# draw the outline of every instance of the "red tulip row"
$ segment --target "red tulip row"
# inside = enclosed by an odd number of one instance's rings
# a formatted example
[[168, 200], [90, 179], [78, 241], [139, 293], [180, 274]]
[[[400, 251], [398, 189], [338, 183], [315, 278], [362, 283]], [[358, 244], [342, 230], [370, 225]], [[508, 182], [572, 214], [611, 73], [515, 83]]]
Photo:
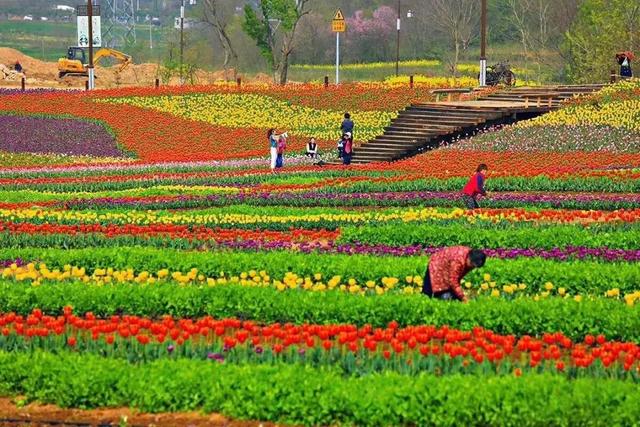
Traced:
[[640, 153], [629, 154], [606, 152], [589, 152], [575, 151], [570, 153], [554, 152], [501, 152], [447, 149], [429, 151], [424, 154], [395, 163], [381, 164], [372, 164], [361, 167], [362, 170], [381, 171], [400, 171], [408, 173], [413, 177], [446, 178], [469, 175], [481, 163], [489, 164], [491, 177], [512, 176], [532, 177], [537, 176], [559, 177], [572, 175], [620, 178], [620, 173], [614, 170], [605, 171], [602, 169], [626, 168], [630, 165], [640, 165]]
[[293, 228], [288, 231], [251, 230], [211, 228], [203, 226], [194, 226], [167, 224], [157, 224], [143, 225], [129, 224], [121, 225], [111, 224], [107, 225], [97, 224], [79, 224], [69, 225], [45, 223], [41, 224], [5, 222], [0, 221], [0, 232], [20, 233], [32, 235], [37, 234], [67, 234], [71, 235], [95, 233], [110, 237], [129, 235], [143, 237], [168, 237], [172, 239], [229, 241], [242, 241], [246, 240], [267, 241], [301, 242], [321, 240], [336, 240], [339, 236], [339, 231], [297, 229]]
[[82, 343], [100, 341], [108, 345], [134, 341], [141, 345], [170, 345], [171, 352], [177, 346], [186, 345], [210, 349], [222, 347], [223, 352], [235, 350], [261, 353], [268, 350], [272, 355], [289, 354], [292, 349], [302, 352], [317, 349], [354, 355], [365, 358], [376, 357], [410, 360], [420, 357], [432, 357], [461, 360], [463, 366], [487, 363], [496, 366], [504, 364], [524, 368], [531, 368], [553, 366], [557, 370], [595, 367], [628, 371], [640, 371], [640, 347], [636, 343], [609, 341], [603, 336], [587, 335], [582, 342], [575, 342], [560, 333], [548, 333], [540, 337], [502, 335], [477, 326], [470, 331], [463, 331], [443, 326], [414, 326], [401, 328], [393, 321], [385, 328], [374, 328], [368, 325], [362, 327], [346, 324], [331, 325], [293, 324], [259, 325], [255, 322], [207, 317], [196, 319], [175, 319], [167, 315], [158, 320], [134, 316], [113, 316], [107, 319], [98, 319], [91, 312], [82, 317], [74, 315], [70, 307], [66, 307], [62, 316], [49, 316], [36, 309], [26, 317], [11, 313], [0, 315], [0, 330], [5, 339], [17, 336], [27, 338], [64, 336], [68, 347], [79, 347]]

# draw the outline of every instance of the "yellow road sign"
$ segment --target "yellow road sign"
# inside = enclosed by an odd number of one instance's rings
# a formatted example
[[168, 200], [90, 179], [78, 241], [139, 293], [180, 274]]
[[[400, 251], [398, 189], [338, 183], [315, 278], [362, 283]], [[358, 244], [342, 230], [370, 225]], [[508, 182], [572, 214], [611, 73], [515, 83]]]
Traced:
[[344, 21], [344, 19], [345, 19], [341, 10], [339, 9], [338, 9], [333, 19], [335, 21]]
[[332, 23], [332, 31], [335, 32], [345, 32], [346, 30], [346, 22], [343, 20], [333, 20]]

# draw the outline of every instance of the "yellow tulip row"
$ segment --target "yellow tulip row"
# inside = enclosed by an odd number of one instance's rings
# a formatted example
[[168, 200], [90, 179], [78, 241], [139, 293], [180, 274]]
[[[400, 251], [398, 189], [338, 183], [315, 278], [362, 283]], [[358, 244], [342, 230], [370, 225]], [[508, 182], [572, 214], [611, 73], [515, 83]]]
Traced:
[[[340, 66], [342, 70], [369, 70], [394, 67], [396, 63], [386, 62], [373, 62], [369, 63], [345, 64]], [[398, 66], [405, 67], [427, 67], [431, 68], [440, 66], [443, 64], [438, 60], [407, 60], [405, 61], [400, 61]], [[290, 66], [293, 69], [325, 71], [333, 70], [336, 66], [332, 64], [295, 64]]]
[[[445, 88], [448, 87], [454, 88], [463, 87], [475, 87], [478, 83], [476, 79], [472, 77], [464, 76], [456, 78], [452, 77], [434, 77], [422, 75], [414, 75], [414, 84], [421, 85], [426, 85]], [[407, 74], [402, 76], [390, 76], [385, 79], [385, 84], [392, 86], [398, 86], [400, 85], [405, 86], [409, 84], [410, 77]]]
[[[315, 223], [328, 222], [338, 222], [344, 224], [357, 224], [373, 222], [382, 222], [401, 221], [406, 223], [433, 220], [447, 220], [465, 218], [470, 224], [481, 220], [497, 222], [504, 221], [523, 221], [515, 213], [508, 211], [497, 214], [490, 214], [482, 212], [471, 212], [458, 208], [447, 209], [431, 208], [403, 208], [381, 211], [376, 210], [344, 213], [296, 214], [287, 215], [219, 213], [138, 211], [116, 212], [102, 212], [88, 210], [78, 211], [70, 211], [40, 208], [20, 208], [16, 209], [0, 209], [0, 221], [20, 221], [94, 223], [107, 221], [114, 224], [134, 224], [138, 225], [157, 224], [172, 224], [176, 225], [203, 224], [283, 224], [299, 222]], [[576, 218], [575, 222], [580, 222], [580, 218]]]
[[605, 87], [597, 93], [597, 97], [604, 96], [608, 96], [616, 94], [622, 92], [629, 92], [636, 91], [640, 90], [640, 79], [636, 78], [627, 80], [623, 80], [619, 82]]
[[[134, 283], [142, 285], [151, 285], [165, 283], [176, 283], [180, 285], [192, 285], [209, 286], [232, 285], [273, 288], [279, 291], [302, 290], [319, 292], [332, 290], [361, 295], [373, 294], [380, 295], [393, 291], [405, 294], [420, 294], [423, 282], [421, 276], [407, 276], [403, 279], [395, 277], [384, 277], [378, 280], [369, 280], [361, 284], [354, 278], [345, 279], [337, 274], [325, 281], [322, 273], [316, 273], [312, 276], [301, 276], [291, 272], [286, 273], [282, 279], [273, 279], [266, 270], [259, 271], [253, 270], [235, 275], [228, 275], [221, 271], [217, 277], [209, 277], [194, 268], [185, 273], [163, 269], [154, 274], [147, 271], [137, 273], [131, 268], [120, 270], [109, 268], [97, 269], [90, 275], [84, 267], [66, 265], [61, 269], [49, 269], [44, 263], [19, 266], [15, 263], [2, 270], [2, 279], [12, 279], [19, 282], [28, 281], [33, 286], [40, 286], [44, 280], [61, 282], [78, 281], [88, 284], [101, 285], [123, 283]], [[487, 294], [491, 297], [511, 297], [524, 293], [528, 286], [524, 283], [503, 285], [501, 288], [485, 273], [483, 282], [478, 285], [462, 280], [462, 286], [468, 290], [471, 297]], [[547, 282], [544, 286], [545, 290], [533, 296], [534, 301], [552, 296], [571, 298], [579, 302], [584, 298], [578, 294], [572, 296], [562, 287], [556, 289], [552, 282]], [[632, 306], [640, 299], [640, 290], [621, 297], [627, 305]], [[620, 299], [621, 295], [620, 290], [616, 288], [605, 292], [606, 297]]]
[[[221, 126], [235, 128], [276, 128], [289, 131], [293, 135], [308, 137], [314, 136], [323, 139], [337, 139], [343, 112], [326, 110], [320, 110], [293, 104], [263, 95], [249, 94], [198, 94], [185, 96], [140, 97], [109, 99], [104, 102], [128, 104], [144, 108], [154, 109], [194, 120], [204, 121]], [[353, 111], [352, 115], [357, 124], [355, 136], [359, 140], [368, 140], [379, 134], [397, 114], [396, 112], [374, 111]]]
[[564, 108], [528, 121], [522, 121], [516, 126], [525, 128], [536, 126], [565, 125], [573, 126], [578, 125], [603, 125], [626, 129], [634, 131], [640, 131], [640, 119], [637, 114], [640, 109], [640, 99], [634, 100], [627, 100], [596, 105], [581, 105]]
[[194, 268], [186, 273], [162, 269], [154, 274], [147, 271], [137, 273], [131, 268], [120, 270], [112, 268], [100, 268], [89, 274], [84, 267], [66, 265], [61, 269], [51, 269], [44, 263], [36, 264], [30, 263], [25, 266], [19, 266], [15, 263], [2, 270], [2, 279], [10, 278], [19, 282], [28, 281], [34, 286], [39, 286], [44, 281], [55, 281], [59, 282], [78, 281], [85, 283], [98, 285], [122, 283], [134, 283], [142, 285], [153, 285], [159, 283], [173, 282], [182, 285], [196, 285], [211, 286], [232, 284], [246, 286], [272, 287], [280, 291], [298, 289], [314, 291], [339, 290], [351, 293], [365, 294], [369, 291], [380, 295], [397, 288], [401, 288], [404, 293], [409, 294], [420, 291], [422, 284], [422, 279], [418, 276], [407, 276], [402, 283], [397, 277], [384, 277], [378, 281], [370, 280], [360, 285], [353, 277], [345, 280], [340, 276], [333, 276], [324, 282], [322, 273], [317, 273], [312, 276], [303, 277], [291, 272], [287, 273], [280, 280], [272, 279], [266, 271], [255, 271], [243, 272], [238, 275], [227, 275], [221, 271], [217, 278], [209, 277]]
[[[29, 208], [21, 209], [0, 209], [0, 220], [13, 221], [34, 220], [52, 222], [70, 221], [84, 223], [93, 223], [101, 221], [108, 221], [115, 224], [242, 224], [308, 222], [322, 222], [359, 223], [374, 221], [383, 222], [398, 220], [405, 222], [423, 221], [433, 219], [441, 220], [461, 218], [465, 216], [466, 211], [458, 208], [447, 210], [440, 210], [435, 208], [413, 209], [399, 209], [381, 212], [371, 211], [355, 213], [344, 213], [336, 214], [330, 213], [299, 215], [260, 215], [225, 213], [192, 213], [188, 212], [164, 213], [152, 211], [137, 211], [101, 213], [94, 211], [71, 211]], [[468, 218], [490, 218], [486, 215], [478, 214]]]
[[[640, 131], [640, 120], [636, 113], [640, 107], [640, 79], [631, 79], [607, 86], [592, 96], [591, 100], [596, 102], [584, 103], [555, 111], [532, 120], [520, 122], [517, 126], [522, 127], [553, 125], [606, 125]], [[627, 100], [619, 96], [616, 102], [616, 95], [624, 93], [631, 95]]]

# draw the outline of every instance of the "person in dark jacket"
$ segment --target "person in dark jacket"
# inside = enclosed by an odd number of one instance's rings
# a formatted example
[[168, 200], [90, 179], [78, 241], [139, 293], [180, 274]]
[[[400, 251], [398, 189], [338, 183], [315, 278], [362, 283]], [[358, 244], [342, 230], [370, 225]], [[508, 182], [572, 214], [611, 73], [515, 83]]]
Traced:
[[616, 59], [620, 66], [620, 76], [624, 78], [633, 78], [633, 73], [631, 67], [631, 62], [633, 58], [633, 53], [629, 52], [624, 52], [616, 54]]
[[486, 192], [484, 187], [486, 174], [488, 170], [487, 164], [480, 164], [477, 168], [474, 174], [463, 188], [463, 193], [462, 197], [465, 204], [469, 209], [475, 209], [480, 207], [477, 201], [477, 195], [486, 196]]
[[351, 134], [353, 137], [354, 123], [351, 119], [350, 113], [346, 112], [344, 115], [344, 119], [341, 125], [341, 131], [343, 135], [347, 133]]

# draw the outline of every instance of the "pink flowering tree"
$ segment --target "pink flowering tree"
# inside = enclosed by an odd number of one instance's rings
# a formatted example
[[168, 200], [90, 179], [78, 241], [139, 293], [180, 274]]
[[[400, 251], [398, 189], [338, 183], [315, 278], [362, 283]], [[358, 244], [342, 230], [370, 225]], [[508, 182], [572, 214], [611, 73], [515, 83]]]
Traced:
[[382, 6], [373, 12], [373, 16], [369, 18], [360, 10], [356, 11], [354, 16], [346, 19], [347, 26], [346, 43], [346, 55], [348, 60], [353, 61], [360, 61], [366, 58], [371, 61], [390, 61], [392, 54], [392, 35], [395, 31], [396, 13], [393, 9], [387, 6]]

